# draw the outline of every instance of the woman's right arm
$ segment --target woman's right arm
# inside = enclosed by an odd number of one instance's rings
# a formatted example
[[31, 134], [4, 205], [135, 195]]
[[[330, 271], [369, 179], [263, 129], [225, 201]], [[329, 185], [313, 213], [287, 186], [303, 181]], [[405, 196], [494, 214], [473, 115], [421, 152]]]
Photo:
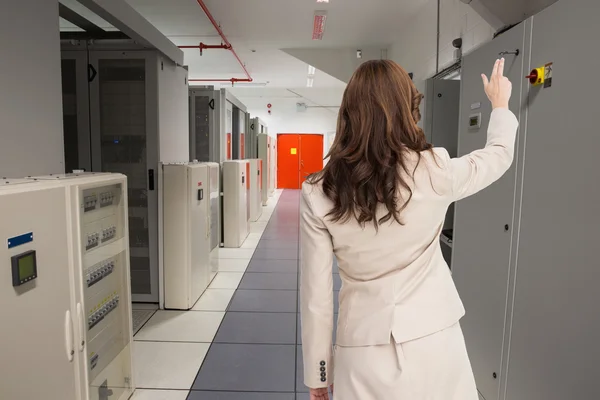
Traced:
[[509, 80], [503, 76], [504, 68], [504, 59], [496, 61], [490, 80], [482, 74], [485, 91], [492, 104], [493, 109], [490, 119], [487, 135], [487, 142], [485, 148], [473, 152], [462, 157], [449, 160], [449, 169], [451, 174], [453, 187], [453, 200], [456, 201], [472, 195], [484, 189], [500, 178], [510, 167], [513, 161], [515, 143], [518, 125], [518, 121], [515, 115], [508, 109], [508, 105], [512, 90], [512, 86]]

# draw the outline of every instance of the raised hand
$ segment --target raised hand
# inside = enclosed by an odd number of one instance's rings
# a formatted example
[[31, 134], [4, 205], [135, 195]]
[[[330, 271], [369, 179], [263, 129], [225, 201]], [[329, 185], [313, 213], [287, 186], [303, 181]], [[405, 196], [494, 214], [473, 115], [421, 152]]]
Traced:
[[483, 83], [485, 92], [492, 104], [492, 108], [508, 108], [509, 102], [512, 92], [512, 85], [509, 79], [504, 76], [504, 67], [505, 61], [503, 57], [495, 62], [492, 73], [489, 79], [485, 74], [482, 74]]

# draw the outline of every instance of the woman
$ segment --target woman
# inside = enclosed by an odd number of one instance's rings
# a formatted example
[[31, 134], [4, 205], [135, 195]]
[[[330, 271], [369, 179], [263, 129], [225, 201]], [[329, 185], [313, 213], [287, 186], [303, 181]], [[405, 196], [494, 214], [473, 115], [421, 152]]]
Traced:
[[[465, 312], [441, 252], [439, 237], [448, 206], [487, 187], [502, 176], [512, 164], [518, 121], [508, 108], [512, 85], [504, 75], [504, 59], [496, 61], [490, 79], [482, 75], [485, 91], [493, 106], [487, 137], [486, 148], [452, 160], [444, 149], [432, 148], [417, 123], [420, 119], [419, 105], [422, 99], [405, 70], [389, 60], [367, 61], [357, 70], [346, 88], [339, 114], [337, 132], [326, 167], [303, 185], [301, 203], [301, 304], [305, 385], [309, 386], [311, 400], [329, 399], [328, 388], [335, 382], [335, 397], [340, 400], [479, 400], [459, 321]], [[335, 253], [343, 284], [339, 297], [339, 312], [335, 356], [332, 345], [333, 312], [332, 266]]]

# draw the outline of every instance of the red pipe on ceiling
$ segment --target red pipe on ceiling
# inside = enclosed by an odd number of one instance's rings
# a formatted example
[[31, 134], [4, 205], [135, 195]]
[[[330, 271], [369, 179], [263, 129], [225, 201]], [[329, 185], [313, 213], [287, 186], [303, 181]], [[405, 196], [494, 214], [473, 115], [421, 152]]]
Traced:
[[222, 40], [222, 45], [208, 45], [201, 43], [196, 46], [177, 46], [184, 49], [189, 48], [196, 48], [200, 50], [200, 54], [202, 54], [203, 49], [225, 49], [231, 51], [243, 70], [247, 78], [214, 79], [188, 79], [189, 82], [231, 82], [233, 84], [237, 82], [252, 82], [253, 79], [238, 55], [220, 27], [208, 9], [203, 0], [196, 0], [212, 24], [219, 34]]

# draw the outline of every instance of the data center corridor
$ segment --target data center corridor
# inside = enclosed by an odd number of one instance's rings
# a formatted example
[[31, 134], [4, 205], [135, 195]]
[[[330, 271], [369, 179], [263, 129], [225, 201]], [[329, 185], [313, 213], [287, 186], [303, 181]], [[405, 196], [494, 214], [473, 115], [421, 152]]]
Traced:
[[[298, 292], [299, 254], [299, 191], [286, 190], [271, 198], [259, 222], [252, 225], [251, 233], [241, 249], [221, 249], [218, 275], [191, 312], [157, 311], [135, 336], [136, 384], [138, 388], [133, 400], [308, 400], [307, 388], [303, 384]], [[334, 283], [336, 291], [340, 289], [341, 281], [334, 266]]]

